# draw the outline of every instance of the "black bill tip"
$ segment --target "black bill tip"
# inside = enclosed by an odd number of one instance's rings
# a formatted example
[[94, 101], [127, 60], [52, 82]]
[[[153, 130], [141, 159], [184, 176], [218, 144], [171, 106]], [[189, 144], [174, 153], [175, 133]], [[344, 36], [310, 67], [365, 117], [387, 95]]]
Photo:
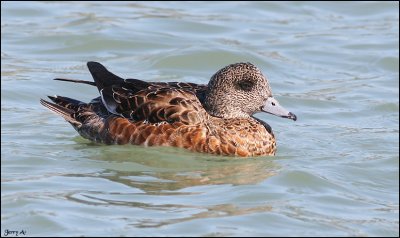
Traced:
[[297, 116], [291, 112], [289, 112], [288, 118], [293, 120], [296, 121], [297, 120]]

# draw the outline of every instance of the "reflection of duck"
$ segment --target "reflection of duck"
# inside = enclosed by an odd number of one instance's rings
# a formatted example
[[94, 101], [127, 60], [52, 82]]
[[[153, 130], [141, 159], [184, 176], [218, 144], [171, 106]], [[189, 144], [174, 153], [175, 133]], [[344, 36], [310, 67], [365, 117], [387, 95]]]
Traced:
[[[168, 190], [168, 193], [182, 189], [195, 186], [208, 185], [233, 184], [233, 185], [252, 184], [256, 184], [276, 174], [276, 165], [258, 163], [234, 164], [224, 163], [224, 166], [217, 166], [190, 171], [180, 172], [173, 171], [153, 172], [112, 171], [108, 170], [103, 173], [106, 175], [100, 175], [100, 177], [122, 184], [137, 188], [147, 193], [164, 193]], [[268, 166], [272, 167], [275, 166], [275, 168], [268, 168]]]
[[103, 66], [96, 62], [88, 62], [88, 67], [94, 79], [95, 83], [81, 80], [60, 79], [56, 80], [76, 82], [97, 86], [101, 96], [94, 99], [89, 103], [84, 103], [70, 98], [58, 96], [49, 97], [54, 103], [41, 100], [43, 105], [62, 116], [85, 138], [98, 142], [109, 144], [133, 144], [150, 146], [154, 145], [182, 147], [194, 151], [225, 155], [249, 156], [266, 155], [274, 155], [276, 151], [276, 142], [270, 126], [264, 122], [251, 116], [256, 112], [262, 111], [295, 120], [297, 116], [281, 107], [272, 96], [270, 87], [267, 80], [262, 74], [259, 69], [250, 63], [238, 63], [227, 66], [213, 75], [208, 85], [201, 85], [190, 83], [149, 83], [135, 79], [123, 79], [111, 73]]
[[102, 161], [106, 162], [105, 166], [100, 168], [103, 172], [93, 174], [98, 177], [139, 189], [144, 192], [157, 194], [164, 193], [179, 192], [179, 190], [195, 186], [208, 185], [230, 184], [232, 185], [255, 184], [259, 183], [277, 174], [280, 168], [274, 161], [260, 158], [248, 160], [226, 158], [201, 154], [193, 155], [192, 153], [174, 148], [157, 148], [149, 149], [138, 147], [133, 150], [128, 147], [100, 147], [100, 152], [97, 148], [92, 150], [98, 152], [96, 156], [90, 158], [96, 161]]
[[276, 194], [261, 188], [265, 188], [264, 181], [280, 172], [280, 165], [273, 160], [267, 160], [262, 158], [246, 159], [221, 157], [207, 154], [196, 154], [183, 150], [171, 147], [147, 148], [136, 146], [134, 150], [129, 146], [98, 146], [94, 145], [88, 150], [86, 144], [78, 144], [73, 146], [79, 151], [85, 147], [85, 160], [92, 173], [69, 174], [68, 176], [94, 182], [96, 186], [67, 192], [65, 198], [76, 203], [84, 204], [99, 209], [124, 211], [123, 219], [128, 219], [130, 225], [140, 228], [150, 228], [161, 227], [199, 219], [247, 215], [270, 211], [274, 203], [269, 201], [270, 196], [276, 198]]

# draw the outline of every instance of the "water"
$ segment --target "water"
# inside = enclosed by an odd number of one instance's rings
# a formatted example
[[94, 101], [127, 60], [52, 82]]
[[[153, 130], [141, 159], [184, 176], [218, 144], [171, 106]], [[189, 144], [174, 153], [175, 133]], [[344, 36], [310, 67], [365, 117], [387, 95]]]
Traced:
[[[399, 6], [397, 2], [275, 2], [190, 2], [111, 2], [1, 2], [1, 232], [4, 237], [7, 230], [34, 236], [265, 236], [399, 236]], [[82, 138], [61, 118], [40, 105], [38, 99], [57, 94], [88, 101], [99, 94], [95, 88], [50, 80], [56, 76], [92, 80], [85, 64], [89, 60], [101, 62], [118, 75], [153, 81], [179, 81], [205, 83], [214, 72], [228, 64], [243, 61], [253, 62], [269, 77], [273, 92], [281, 104], [298, 116], [296, 122], [264, 114], [256, 115], [271, 125], [277, 138], [278, 151], [276, 156], [245, 159], [222, 157], [193, 153], [174, 148], [144, 148], [137, 146], [109, 146], [95, 145]]]

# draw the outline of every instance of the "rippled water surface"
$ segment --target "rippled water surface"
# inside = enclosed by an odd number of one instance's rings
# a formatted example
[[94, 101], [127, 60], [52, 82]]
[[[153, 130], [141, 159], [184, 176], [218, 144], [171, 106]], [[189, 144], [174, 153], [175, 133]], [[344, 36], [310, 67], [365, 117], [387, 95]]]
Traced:
[[[253, 236], [399, 236], [399, 6], [397, 2], [293, 2], [289, 3], [259, 2], [73, 2], [1, 2], [1, 234], [14, 231], [34, 236]], [[276, 156], [245, 159], [205, 155], [174, 148], [145, 148], [137, 146], [106, 146], [94, 144], [80, 137], [68, 123], [39, 104], [39, 98], [57, 94], [88, 101], [99, 94], [92, 86], [52, 81], [55, 76], [92, 80], [85, 65], [86, 61], [99, 61], [120, 76], [138, 78], [148, 81], [179, 81], [205, 83], [214, 72], [231, 63], [245, 61], [253, 62], [268, 76], [274, 94], [281, 104], [298, 116], [296, 122], [264, 114], [255, 115], [271, 125], [277, 138], [278, 151]]]

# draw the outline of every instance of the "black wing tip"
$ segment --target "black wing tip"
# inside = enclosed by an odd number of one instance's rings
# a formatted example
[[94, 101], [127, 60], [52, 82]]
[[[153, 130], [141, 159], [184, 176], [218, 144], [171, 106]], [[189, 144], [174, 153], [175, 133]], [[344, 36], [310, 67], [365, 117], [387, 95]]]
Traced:
[[87, 66], [90, 72], [96, 81], [96, 78], [99, 78], [95, 75], [104, 74], [113, 74], [109, 72], [106, 67], [98, 62], [93, 61], [89, 61], [88, 63], [87, 61]]
[[88, 63], [87, 61], [87, 66], [89, 69], [94, 68], [104, 68], [106, 67], [101, 64], [101, 63], [94, 61], [89, 61]]
[[92, 64], [101, 64], [99, 62], [95, 61], [89, 61], [88, 60], [87, 65]]

